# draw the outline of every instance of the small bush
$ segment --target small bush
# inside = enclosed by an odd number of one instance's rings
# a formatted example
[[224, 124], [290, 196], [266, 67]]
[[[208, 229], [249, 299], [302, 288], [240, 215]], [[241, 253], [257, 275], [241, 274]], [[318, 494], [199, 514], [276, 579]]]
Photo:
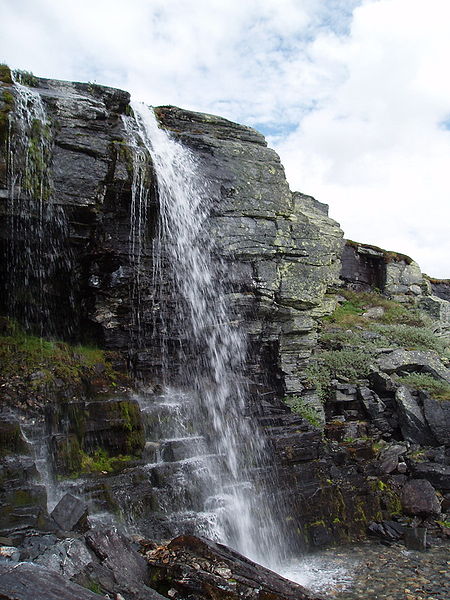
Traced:
[[291, 408], [291, 410], [295, 413], [299, 415], [306, 420], [312, 425], [319, 428], [321, 424], [320, 419], [317, 413], [312, 406], [308, 405], [300, 396], [295, 395], [284, 397], [283, 401]]
[[443, 400], [450, 400], [450, 384], [436, 379], [429, 374], [423, 373], [411, 373], [411, 374], [397, 378], [399, 382], [413, 389], [426, 390], [433, 398]]
[[39, 83], [38, 79], [31, 71], [21, 70], [14, 70], [13, 73], [15, 79], [21, 84], [30, 87], [38, 87]]
[[433, 331], [424, 327], [416, 327], [402, 324], [400, 325], [372, 325], [371, 329], [376, 332], [381, 334], [390, 341], [399, 346], [410, 349], [429, 350], [433, 350], [439, 353], [443, 353], [445, 349], [444, 343], [437, 337]]
[[368, 376], [371, 370], [371, 366], [374, 358], [374, 353], [367, 349], [367, 347], [362, 347], [358, 349], [327, 350], [320, 352], [312, 362], [308, 366], [305, 372], [306, 378], [309, 384], [317, 389], [317, 392], [323, 400], [330, 387], [332, 379], [344, 380], [352, 383]]

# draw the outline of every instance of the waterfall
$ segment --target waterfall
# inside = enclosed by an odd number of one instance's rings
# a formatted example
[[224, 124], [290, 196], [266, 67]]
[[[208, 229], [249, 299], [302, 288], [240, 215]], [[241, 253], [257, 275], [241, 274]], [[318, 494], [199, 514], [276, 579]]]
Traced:
[[[8, 188], [7, 207], [8, 223], [11, 233], [7, 254], [6, 288], [8, 313], [19, 321], [28, 331], [32, 331], [41, 336], [51, 337], [57, 335], [56, 317], [64, 309], [68, 314], [73, 306], [73, 291], [70, 283], [71, 261], [66, 241], [68, 235], [67, 224], [63, 210], [53, 199], [50, 172], [53, 142], [51, 124], [39, 93], [15, 81], [13, 88], [14, 108], [9, 115], [9, 131], [7, 152], [8, 162], [7, 182]], [[65, 335], [70, 334], [74, 319], [65, 319]]]
[[[156, 176], [159, 205], [158, 231], [154, 243], [154, 303], [162, 354], [164, 390], [157, 404], [166, 408], [172, 403], [185, 413], [185, 427], [171, 432], [179, 435], [176, 441], [191, 439], [201, 440], [205, 447], [202, 453], [191, 458], [202, 461], [202, 468], [196, 468], [188, 481], [184, 478], [183, 484], [199, 486], [203, 505], [199, 511], [211, 514], [205, 534], [229, 545], [245, 555], [263, 564], [274, 567], [284, 558], [283, 537], [278, 528], [275, 502], [269, 486], [264, 487], [264, 477], [254, 478], [254, 472], [268, 467], [264, 438], [246, 413], [248, 391], [244, 373], [247, 349], [245, 337], [239, 326], [239, 317], [233, 311], [231, 298], [225, 283], [227, 271], [224, 261], [220, 259], [208, 230], [208, 218], [211, 210], [212, 196], [210, 186], [192, 152], [159, 127], [153, 111], [144, 105], [132, 103], [135, 119], [128, 118], [127, 129], [134, 155], [134, 168], [142, 169], [142, 148], [150, 154]], [[133, 223], [130, 236], [133, 256], [141, 253], [136, 247], [136, 233], [145, 231], [146, 206], [136, 207], [147, 200], [148, 196], [143, 188], [144, 175], [135, 172], [132, 213], [137, 222]]]

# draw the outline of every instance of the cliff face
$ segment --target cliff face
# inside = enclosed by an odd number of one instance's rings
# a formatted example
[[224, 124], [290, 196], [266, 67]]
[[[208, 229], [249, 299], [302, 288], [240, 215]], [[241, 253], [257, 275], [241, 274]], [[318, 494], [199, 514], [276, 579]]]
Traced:
[[[449, 410], [429, 394], [413, 390], [394, 379], [413, 372], [428, 373], [445, 382], [449, 381], [440, 346], [403, 349], [409, 344], [394, 341], [383, 314], [410, 325], [402, 310], [373, 297], [347, 296], [378, 288], [409, 311], [421, 305], [439, 321], [444, 334], [448, 325], [448, 301], [433, 296], [417, 265], [401, 255], [392, 256], [371, 247], [345, 242], [338, 224], [327, 216], [327, 208], [311, 197], [290, 191], [278, 157], [258, 132], [220, 118], [167, 106], [155, 109], [160, 124], [193, 153], [210, 185], [211, 212], [206, 224], [217, 255], [228, 265], [227, 298], [234, 306], [250, 343], [245, 374], [252, 390], [247, 409], [265, 431], [274, 459], [280, 501], [287, 507], [286, 535], [316, 546], [364, 534], [368, 522], [400, 512], [400, 491], [408, 478], [427, 480], [448, 495], [448, 454], [445, 449]], [[163, 428], [163, 419], [145, 416], [133, 398], [114, 395], [112, 367], [139, 377], [153, 394], [162, 383], [163, 357], [152, 292], [154, 264], [153, 242], [157, 236], [158, 196], [151, 158], [146, 156], [145, 178], [148, 197], [143, 231], [135, 227], [133, 156], [125, 122], [131, 113], [128, 93], [95, 85], [35, 79], [33, 90], [41, 97], [47, 116], [43, 127], [31, 122], [25, 143], [19, 120], [8, 119], [20, 106], [17, 91], [6, 76], [1, 84], [0, 227], [1, 277], [6, 283], [0, 299], [0, 312], [25, 324], [32, 331], [75, 343], [92, 343], [112, 353], [106, 368], [103, 359], [84, 365], [76, 386], [66, 384], [61, 370], [48, 377], [42, 365], [30, 374], [25, 392], [9, 394], [1, 423], [6, 433], [2, 457], [4, 473], [15, 484], [1, 499], [5, 517], [0, 523], [2, 533], [51, 527], [46, 520], [45, 491], [38, 483], [31, 448], [26, 443], [19, 422], [34, 416], [48, 442], [55, 471], [66, 478], [89, 475], [78, 488], [108, 511], [126, 510], [149, 535], [165, 538], [181, 527], [163, 523], [155, 489], [173, 490], [170, 468], [144, 477], [145, 463], [166, 452], [170, 463], [182, 462], [186, 448], [144, 443], [144, 427]], [[36, 168], [11, 185], [19, 170], [13, 158], [36, 153], [36, 146], [46, 151], [34, 157]], [[416, 444], [432, 447], [425, 470], [406, 454]], [[360, 349], [367, 343], [371, 346], [359, 370], [343, 368], [341, 359], [360, 365]], [[175, 306], [173, 292], [162, 283], [168, 306]], [[351, 323], [341, 317], [350, 306], [357, 318]], [[174, 372], [181, 357], [174, 350], [169, 359]], [[26, 199], [34, 188], [40, 188], [37, 204]], [[107, 389], [108, 399], [97, 394]]]

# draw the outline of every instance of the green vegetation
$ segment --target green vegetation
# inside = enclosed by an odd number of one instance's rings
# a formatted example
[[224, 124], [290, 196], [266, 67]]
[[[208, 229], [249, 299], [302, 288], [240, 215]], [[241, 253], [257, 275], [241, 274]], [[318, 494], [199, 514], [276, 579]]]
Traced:
[[[316, 388], [320, 397], [325, 399], [333, 379], [353, 383], [368, 376], [380, 348], [404, 348], [410, 350], [432, 350], [444, 357], [449, 351], [443, 339], [435, 335], [432, 318], [416, 309], [405, 306], [374, 292], [357, 292], [340, 288], [336, 293], [345, 298], [330, 316], [324, 318], [322, 330], [319, 337], [320, 349], [316, 353], [305, 371], [306, 381], [310, 386]], [[422, 379], [408, 379], [405, 383], [417, 388], [417, 384], [439, 398], [448, 398], [448, 389], [429, 375]], [[382, 309], [373, 312], [371, 317], [362, 316], [367, 310], [375, 308]]]
[[80, 474], [110, 473], [119, 470], [127, 463], [135, 459], [135, 457], [128, 455], [124, 455], [110, 456], [104, 448], [98, 448], [91, 454], [81, 451], [81, 457]]
[[319, 395], [323, 400], [326, 396], [332, 379], [344, 380], [351, 383], [367, 376], [374, 358], [374, 355], [371, 350], [362, 347], [358, 349], [324, 350], [317, 354], [315, 360], [311, 361], [306, 370], [305, 373], [308, 384], [316, 388]]
[[21, 84], [30, 87], [36, 87], [39, 85], [39, 81], [37, 77], [30, 71], [24, 70], [13, 70], [13, 74], [16, 80]]
[[421, 389], [429, 392], [433, 398], [450, 401], [450, 384], [436, 379], [429, 374], [423, 373], [413, 373], [396, 379], [403, 384], [414, 389]]
[[81, 384], [88, 380], [101, 380], [106, 385], [114, 385], [118, 375], [113, 369], [104, 351], [97, 348], [79, 345], [73, 346], [65, 342], [47, 340], [42, 338], [26, 334], [16, 323], [6, 318], [0, 318], [0, 377], [7, 379], [20, 377], [31, 389], [40, 390], [53, 387], [60, 382], [73, 385]]
[[407, 349], [432, 350], [442, 354], [445, 350], [445, 345], [443, 341], [435, 335], [433, 331], [425, 327], [417, 327], [401, 324], [399, 325], [372, 325], [370, 329], [378, 333], [390, 342], [399, 347], [403, 347]]
[[312, 425], [316, 427], [320, 427], [321, 425], [320, 419], [316, 411], [313, 407], [308, 405], [300, 396], [294, 395], [286, 396], [283, 400], [291, 409], [294, 413], [298, 414]]
[[[8, 115], [14, 106], [14, 98], [10, 91], [6, 90], [1, 91], [0, 100], [0, 144], [4, 144], [8, 137], [9, 123], [9, 119]], [[0, 75], [0, 81], [1, 79], [1, 73]]]
[[11, 84], [13, 83], [11, 71], [8, 65], [4, 64], [5, 63], [0, 63], [0, 82], [7, 84]]

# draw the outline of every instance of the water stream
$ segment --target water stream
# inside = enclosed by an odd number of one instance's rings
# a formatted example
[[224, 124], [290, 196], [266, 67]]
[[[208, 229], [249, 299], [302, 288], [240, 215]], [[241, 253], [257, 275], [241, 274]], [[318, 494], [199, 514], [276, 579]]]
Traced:
[[[8, 160], [7, 184], [8, 188], [7, 207], [8, 223], [11, 233], [7, 257], [6, 286], [8, 313], [19, 321], [24, 328], [41, 336], [51, 337], [61, 333], [57, 329], [57, 317], [63, 310], [68, 311], [73, 307], [73, 291], [70, 283], [71, 257], [67, 243], [68, 227], [64, 212], [54, 201], [50, 174], [53, 140], [51, 124], [41, 97], [39, 93], [15, 81], [13, 89], [14, 108], [9, 115], [9, 130], [7, 154]], [[64, 319], [66, 336], [70, 335], [74, 319]], [[64, 294], [57, 293], [55, 286], [66, 284]]]
[[[192, 456], [188, 452], [184, 459], [197, 461], [197, 468], [187, 471], [191, 486], [193, 480], [202, 505], [196, 509], [199, 516], [210, 515], [202, 524], [202, 532], [233, 547], [245, 555], [265, 565], [276, 566], [286, 555], [282, 535], [277, 526], [277, 514], [272, 490], [254, 478], [254, 471], [268, 465], [263, 436], [247, 415], [247, 387], [244, 371], [247, 350], [245, 337], [239, 326], [239, 318], [234, 312], [225, 284], [226, 266], [217, 255], [214, 242], [208, 234], [207, 223], [212, 201], [209, 183], [202, 175], [201, 168], [191, 151], [159, 127], [153, 111], [144, 105], [133, 103], [135, 120], [127, 123], [130, 142], [135, 154], [134, 167], [142, 164], [142, 148], [150, 154], [156, 176], [159, 205], [159, 224], [154, 246], [154, 305], [158, 307], [156, 329], [164, 334], [161, 338], [165, 403], [182, 404], [186, 413], [186, 422], [191, 424], [189, 431], [168, 431], [169, 437], [161, 441], [191, 448]], [[145, 202], [148, 196], [141, 188], [145, 177], [135, 175], [133, 194], [134, 214], [140, 221], [131, 226], [133, 240], [137, 231], [145, 231], [145, 208], [135, 208], [139, 202]], [[143, 411], [152, 411], [152, 400], [140, 398]], [[183, 510], [189, 512], [191, 502], [188, 497]]]

